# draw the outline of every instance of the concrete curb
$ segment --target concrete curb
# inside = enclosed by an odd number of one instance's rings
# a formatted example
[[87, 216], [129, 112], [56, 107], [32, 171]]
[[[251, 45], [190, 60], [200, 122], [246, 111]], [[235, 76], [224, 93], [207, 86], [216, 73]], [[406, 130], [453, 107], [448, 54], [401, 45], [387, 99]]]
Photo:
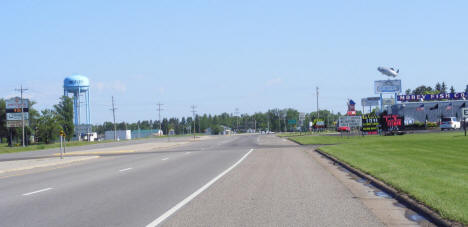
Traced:
[[[432, 222], [438, 226], [443, 226], [447, 227], [451, 226], [456, 227], [460, 227], [464, 225], [457, 222], [447, 220], [443, 218], [436, 212], [429, 208], [423, 204], [410, 197], [406, 194], [399, 191], [389, 186], [383, 182], [349, 165], [326, 153], [315, 148], [315, 151], [334, 162], [337, 163], [351, 172], [356, 175], [367, 180], [373, 184], [373, 185], [394, 197], [397, 201], [403, 204], [409, 208], [421, 214], [427, 218]], [[303, 145], [295, 141], [293, 141], [301, 145]]]

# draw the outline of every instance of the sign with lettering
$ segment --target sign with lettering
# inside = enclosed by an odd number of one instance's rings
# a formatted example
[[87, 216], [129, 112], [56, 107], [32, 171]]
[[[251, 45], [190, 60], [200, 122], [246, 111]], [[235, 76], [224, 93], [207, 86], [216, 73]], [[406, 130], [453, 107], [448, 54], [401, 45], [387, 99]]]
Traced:
[[362, 98], [361, 101], [361, 105], [364, 106], [377, 106], [379, 105], [380, 97], [369, 97], [365, 98]]
[[397, 98], [398, 101], [406, 102], [411, 101], [420, 101], [439, 100], [447, 99], [450, 100], [459, 100], [463, 99], [467, 97], [467, 93], [439, 93], [441, 94], [437, 94], [417, 95], [398, 95]]
[[27, 99], [22, 99], [19, 97], [15, 97], [10, 99], [5, 100], [6, 108], [6, 113], [7, 127], [22, 127], [23, 125], [23, 116], [24, 118], [24, 126], [29, 126], [29, 100]]
[[382, 130], [387, 131], [398, 131], [403, 130], [404, 126], [404, 117], [403, 117], [399, 115], [383, 115], [380, 122]]
[[401, 91], [401, 80], [377, 80], [379, 81], [374, 81], [374, 85], [375, 91], [376, 94], [385, 93], [400, 93]]
[[462, 118], [468, 118], [468, 108], [462, 108]]
[[380, 123], [379, 117], [374, 113], [369, 113], [371, 114], [364, 114], [362, 117], [362, 131], [368, 134], [377, 134], [379, 129]]
[[347, 126], [351, 128], [360, 128], [362, 125], [362, 120], [361, 116], [340, 116], [339, 121], [339, 126]]

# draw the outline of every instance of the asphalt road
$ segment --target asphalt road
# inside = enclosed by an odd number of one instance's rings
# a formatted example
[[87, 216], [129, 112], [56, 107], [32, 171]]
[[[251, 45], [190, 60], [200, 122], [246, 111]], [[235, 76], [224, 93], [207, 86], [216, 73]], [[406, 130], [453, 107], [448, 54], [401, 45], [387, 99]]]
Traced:
[[[63, 168], [41, 170], [0, 178], [0, 226], [145, 226], [151, 223], [172, 226], [250, 226], [254, 225], [279, 226], [380, 226], [381, 222], [358, 200], [354, 199], [350, 191], [333, 176], [315, 162], [311, 162], [305, 153], [299, 150], [298, 146], [273, 136], [246, 135], [248, 136], [222, 136], [173, 148], [142, 153], [108, 156]], [[188, 202], [177, 209], [173, 208], [182, 201]]]

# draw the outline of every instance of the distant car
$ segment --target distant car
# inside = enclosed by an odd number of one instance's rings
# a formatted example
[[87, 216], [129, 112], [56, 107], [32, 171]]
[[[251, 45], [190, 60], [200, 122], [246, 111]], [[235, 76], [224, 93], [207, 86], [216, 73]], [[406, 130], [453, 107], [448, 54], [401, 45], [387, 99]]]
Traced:
[[337, 131], [340, 132], [350, 132], [350, 127], [346, 126], [339, 126], [338, 128], [337, 126]]
[[461, 127], [461, 123], [454, 117], [445, 117], [441, 119], [440, 127], [441, 131], [445, 130], [449, 130], [451, 129], [455, 130], [456, 129], [460, 129]]

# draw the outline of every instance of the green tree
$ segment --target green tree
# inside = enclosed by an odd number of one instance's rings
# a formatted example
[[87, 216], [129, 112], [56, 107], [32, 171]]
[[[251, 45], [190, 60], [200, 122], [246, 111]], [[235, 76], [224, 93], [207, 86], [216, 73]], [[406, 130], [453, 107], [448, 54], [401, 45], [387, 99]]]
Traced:
[[451, 86], [450, 89], [450, 93], [455, 93], [455, 90], [453, 86]]
[[440, 93], [447, 93], [447, 86], [444, 81], [443, 83], [442, 81], [441, 90], [440, 88]]
[[55, 105], [54, 106], [55, 111], [57, 114], [57, 118], [60, 124], [66, 135], [66, 138], [69, 142], [72, 138], [74, 133], [73, 112], [73, 100], [69, 97], [65, 96], [61, 96], [59, 104]]
[[49, 109], [48, 109], [41, 111], [41, 115], [39, 118], [37, 122], [37, 135], [40, 141], [45, 143], [47, 144], [52, 143], [58, 138], [59, 134], [62, 129], [59, 123], [59, 120], [55, 112]]

